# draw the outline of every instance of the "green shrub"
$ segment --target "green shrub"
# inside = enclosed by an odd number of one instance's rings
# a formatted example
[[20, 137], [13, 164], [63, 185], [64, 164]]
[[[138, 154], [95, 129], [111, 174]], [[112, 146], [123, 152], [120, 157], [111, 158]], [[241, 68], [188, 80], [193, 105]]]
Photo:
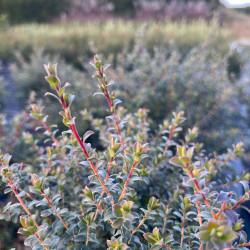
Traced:
[[[9, 154], [1, 154], [1, 180], [6, 186], [5, 193], [14, 193], [16, 198], [7, 203], [0, 213], [1, 219], [17, 221], [21, 223], [18, 233], [26, 235], [25, 245], [37, 249], [157, 249], [165, 248], [176, 249], [203, 249], [244, 248], [250, 244], [246, 242], [246, 235], [242, 229], [244, 222], [238, 219], [237, 209], [250, 195], [248, 184], [249, 174], [240, 176], [228, 175], [226, 179], [220, 178], [219, 182], [227, 181], [223, 186], [226, 190], [220, 192], [215, 180], [232, 159], [243, 156], [243, 148], [240, 142], [225, 154], [220, 156], [206, 154], [202, 149], [202, 145], [193, 142], [198, 132], [194, 129], [189, 130], [183, 141], [177, 138], [181, 129], [181, 125], [185, 120], [183, 112], [175, 113], [173, 118], [160, 126], [156, 135], [150, 133], [146, 109], [141, 109], [135, 114], [128, 113], [122, 108], [116, 108], [120, 101], [110, 90], [113, 84], [105, 75], [111, 65], [103, 65], [96, 55], [92, 64], [94, 68], [94, 77], [98, 82], [99, 92], [95, 93], [106, 99], [108, 104], [106, 121], [93, 119], [85, 114], [85, 118], [94, 124], [100, 133], [104, 150], [95, 150], [87, 140], [94, 132], [86, 131], [83, 136], [79, 135], [76, 125], [77, 120], [72, 111], [74, 96], [68, 92], [69, 84], [63, 85], [59, 79], [56, 65], [45, 65], [46, 79], [52, 89], [52, 93], [48, 93], [49, 97], [57, 99], [62, 107], [60, 114], [67, 129], [57, 138], [56, 132], [47, 125], [47, 118], [40, 105], [32, 104], [31, 116], [41, 124], [45, 136], [51, 138], [52, 144], [45, 149], [43, 145], [38, 145], [31, 134], [24, 134], [27, 145], [27, 151], [33, 148], [35, 154], [23, 164], [13, 163]], [[235, 193], [227, 191], [229, 184], [240, 182], [246, 193], [238, 197]]]
[[[109, 61], [116, 61], [116, 70], [109, 72], [114, 79], [119, 79], [119, 83], [114, 90], [120, 100], [124, 100], [124, 106], [130, 112], [145, 106], [149, 111], [149, 118], [155, 122], [156, 126], [152, 125], [152, 131], [157, 130], [157, 125], [176, 110], [184, 110], [188, 119], [184, 131], [194, 125], [198, 127], [200, 131], [199, 139], [206, 143], [206, 149], [216, 149], [221, 152], [234, 143], [237, 139], [246, 140], [245, 132], [248, 127], [247, 118], [240, 112], [242, 105], [247, 105], [247, 83], [241, 82], [233, 82], [229, 80], [227, 59], [228, 55], [219, 57], [214, 47], [214, 41], [211, 36], [202, 46], [194, 48], [183, 58], [182, 54], [177, 50], [165, 48], [155, 48], [152, 54], [146, 47], [145, 40], [145, 33], [141, 32], [137, 38], [132, 51], [121, 54], [115, 58], [111, 56]], [[21, 101], [28, 98], [30, 89], [36, 91], [38, 98], [42, 98], [44, 92], [49, 91], [48, 87], [42, 83], [42, 69], [38, 66], [49, 60], [55, 62], [61, 59], [57, 57], [52, 58], [37, 49], [28, 62], [23, 59], [19, 59], [19, 65], [11, 68], [12, 78], [18, 87]], [[101, 98], [92, 99], [95, 84], [93, 80], [89, 79], [90, 70], [86, 65], [84, 71], [77, 70], [73, 67], [63, 62], [61, 66], [63, 77], [67, 76], [75, 83], [73, 87], [76, 94], [76, 113], [86, 109], [100, 119], [106, 114], [99, 107], [105, 104]], [[50, 99], [47, 103], [46, 111], [51, 118], [52, 123], [60, 124], [59, 119], [55, 120], [57, 110], [54, 109], [54, 105], [49, 105], [55, 101]], [[85, 122], [83, 130], [92, 128]], [[231, 73], [229, 78], [233, 78]], [[64, 128], [60, 125], [60, 130]]]
[[[6, 30], [0, 30], [0, 56], [7, 61], [11, 61], [15, 60], [15, 54], [18, 50], [25, 58], [29, 58], [35, 46], [36, 46], [48, 53], [50, 56], [59, 55], [68, 62], [79, 66], [79, 55], [85, 55], [89, 57], [93, 55], [93, 50], [106, 55], [115, 55], [121, 52], [125, 49], [131, 49], [136, 38], [136, 34], [135, 30], [141, 26], [141, 22], [114, 20], [103, 22], [89, 22], [83, 23], [77, 22], [65, 24], [42, 25], [32, 24], [14, 26]], [[170, 21], [162, 22], [148, 22], [147, 29], [147, 33], [145, 39], [147, 48], [152, 51], [155, 46], [161, 46], [169, 49], [174, 43], [174, 47], [183, 54], [187, 54], [190, 49], [202, 43], [210, 33], [214, 33], [214, 41], [213, 39], [214, 50], [218, 51], [218, 54], [225, 54], [228, 48], [228, 43], [230, 39], [229, 33], [225, 30], [221, 29], [215, 32], [217, 26], [215, 22], [207, 23], [204, 21], [201, 20], [188, 23], [184, 21], [176, 23]]]
[[233, 73], [228, 74], [228, 56], [220, 57], [213, 49], [213, 43], [209, 40], [199, 47], [195, 48], [184, 58], [176, 51], [171, 52], [167, 50], [155, 48], [153, 57], [147, 49], [141, 37], [131, 53], [122, 54], [117, 59], [117, 66], [116, 71], [111, 73], [114, 79], [119, 79], [120, 84], [117, 93], [121, 100], [131, 100], [125, 106], [128, 110], [132, 111], [134, 107], [144, 107], [148, 109], [150, 118], [157, 123], [172, 114], [174, 110], [184, 110], [187, 115], [188, 121], [187, 125], [189, 128], [193, 124], [199, 128], [201, 136], [200, 139], [205, 142], [207, 146], [221, 150], [220, 144], [229, 146], [238, 138], [244, 140], [245, 132], [248, 128], [246, 116], [241, 113], [242, 105], [249, 106], [246, 100], [249, 96], [247, 89], [247, 83], [234, 81], [229, 81], [236, 78]]

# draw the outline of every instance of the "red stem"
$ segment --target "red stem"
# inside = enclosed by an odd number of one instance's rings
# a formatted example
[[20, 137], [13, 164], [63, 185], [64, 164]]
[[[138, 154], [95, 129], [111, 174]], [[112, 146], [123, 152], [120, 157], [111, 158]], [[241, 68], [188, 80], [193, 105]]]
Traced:
[[[31, 217], [32, 215], [28, 208], [26, 206], [24, 202], [21, 197], [18, 196], [19, 194], [16, 188], [16, 187], [13, 186], [14, 183], [13, 182], [11, 178], [9, 177], [8, 176], [9, 182], [10, 183], [8, 183], [11, 188], [13, 191], [20, 204], [29, 216]], [[36, 221], [34, 221], [35, 226], [38, 228], [38, 223], [37, 225]]]
[[47, 250], [49, 250], [49, 248], [48, 247], [43, 245], [43, 242], [39, 236], [35, 233], [33, 235], [37, 238], [42, 246]]
[[44, 127], [50, 135], [55, 144], [56, 144], [59, 148], [60, 144], [52, 134], [51, 130], [50, 130], [45, 122], [41, 120], [41, 122]]
[[122, 192], [120, 197], [118, 201], [121, 201], [124, 196], [126, 192], [126, 188], [128, 185], [134, 169], [138, 162], [136, 161], [134, 161], [133, 166], [132, 164], [131, 170], [129, 174], [128, 178], [125, 184]]
[[[72, 131], [81, 147], [83, 151], [83, 152], [91, 166], [91, 167], [99, 181], [107, 195], [109, 196], [107, 197], [112, 197], [101, 179], [96, 168], [95, 167], [93, 163], [89, 158], [90, 158], [84, 145], [79, 135], [75, 125], [73, 124], [74, 125], [70, 125], [69, 127]], [[63, 96], [60, 96], [59, 92], [59, 88], [57, 86], [56, 88], [57, 92], [60, 97], [61, 103], [65, 111], [65, 113], [67, 113], [69, 117], [68, 118], [72, 119], [70, 114], [70, 110], [67, 107], [64, 101]]]
[[172, 138], [174, 134], [174, 129], [175, 131], [176, 126], [173, 126], [173, 127], [170, 133], [166, 146], [163, 153], [163, 158], [166, 154], [170, 143], [170, 141]]
[[[199, 192], [201, 191], [201, 189], [197, 180], [196, 180], [194, 175], [192, 171], [189, 171], [190, 176], [195, 179], [193, 180], [196, 187]], [[210, 206], [210, 204], [203, 193], [200, 193], [205, 203], [209, 208]]]
[[183, 216], [182, 224], [181, 237], [180, 247], [182, 247], [184, 238], [184, 233], [185, 227], [184, 229], [185, 221], [185, 213]]
[[[246, 200], [245, 196], [241, 196], [243, 197], [230, 209], [234, 210], [243, 202]], [[250, 195], [250, 190], [246, 193], [249, 195]]]
[[[112, 167], [111, 168], [111, 164], [113, 161], [113, 157], [111, 157], [109, 164], [108, 170], [105, 181], [107, 182], [108, 181], [110, 172]], [[94, 218], [94, 222], [96, 219], [98, 214], [98, 210], [96, 210], [95, 217]], [[99, 207], [99, 208], [97, 207], [100, 211], [100, 209], [99, 209], [101, 205], [102, 201], [100, 200], [98, 205]], [[103, 191], [101, 195], [102, 198], [105, 192]]]
[[49, 199], [45, 194], [43, 190], [41, 190], [41, 194], [44, 195], [45, 198], [51, 208], [53, 208], [55, 213], [60, 220], [63, 224], [67, 231], [68, 230], [69, 230], [68, 226], [67, 225], [59, 214], [55, 208], [54, 210], [54, 207], [50, 200]]
[[75, 126], [76, 125], [71, 125], [70, 128], [74, 134], [83, 151], [83, 152], [91, 166], [91, 167], [98, 179], [104, 190], [109, 197], [112, 197], [107, 189], [105, 185], [101, 179], [96, 168], [95, 167], [93, 163], [89, 158], [90, 158], [89, 154], [88, 154], [86, 149], [82, 141], [81, 140], [77, 130]]
[[[114, 108], [113, 103], [110, 98], [109, 93], [105, 85], [104, 86], [104, 82], [103, 84], [105, 89], [105, 95], [109, 104], [110, 109], [112, 113], [113, 117], [115, 117], [115, 112]], [[119, 125], [117, 121], [114, 121], [116, 127], [120, 140], [120, 141], [122, 145], [123, 150], [125, 150], [125, 148], [122, 136], [121, 134]]]
[[215, 219], [218, 219], [221, 214], [226, 208], [227, 201], [225, 201], [222, 206], [219, 212], [216, 214]]
[[250, 242], [249, 242], [247, 243], [246, 243], [238, 245], [238, 247], [243, 247], [250, 246]]
[[163, 243], [162, 244], [163, 247], [173, 249]]

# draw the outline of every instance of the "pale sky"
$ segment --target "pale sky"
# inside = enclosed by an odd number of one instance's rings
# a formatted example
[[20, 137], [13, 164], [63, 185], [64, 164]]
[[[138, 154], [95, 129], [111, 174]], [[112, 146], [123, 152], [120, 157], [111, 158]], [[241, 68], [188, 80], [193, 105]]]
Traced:
[[250, 0], [222, 0], [220, 1], [228, 7], [246, 7], [250, 6]]

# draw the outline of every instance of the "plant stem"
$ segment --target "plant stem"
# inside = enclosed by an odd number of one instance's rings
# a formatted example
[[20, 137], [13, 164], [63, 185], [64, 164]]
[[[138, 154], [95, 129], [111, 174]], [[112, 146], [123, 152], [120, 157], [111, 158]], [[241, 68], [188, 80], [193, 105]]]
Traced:
[[[91, 166], [92, 169], [98, 179], [98, 180], [102, 186], [104, 191], [105, 191], [108, 196], [108, 197], [112, 197], [108, 190], [107, 189], [105, 185], [101, 179], [96, 168], [95, 167], [93, 163], [90, 159], [90, 157], [79, 135], [75, 125], [73, 124], [69, 126], [69, 127], [73, 133], [76, 139], [80, 145], [83, 151], [83, 152]], [[73, 119], [72, 118], [70, 113], [70, 109], [67, 107], [63, 98], [59, 93], [59, 87], [56, 87], [56, 88], [58, 95], [60, 98], [62, 106], [65, 112], [68, 116], [69, 120]]]
[[186, 219], [185, 214], [183, 214], [182, 227], [181, 234], [181, 238], [180, 247], [182, 247], [183, 243], [184, 235], [184, 231], [185, 219], [185, 217]]
[[173, 126], [173, 127], [170, 133], [169, 137], [167, 141], [166, 146], [163, 153], [163, 158], [165, 156], [168, 150], [170, 142], [174, 134], [174, 129], [175, 131], [176, 126]]
[[168, 215], [168, 213], [169, 205], [167, 205], [166, 213], [165, 214], [163, 227], [162, 234], [164, 236], [166, 226]]
[[[196, 180], [194, 175], [192, 171], [189, 171], [190, 176], [195, 180], [193, 180], [195, 185], [195, 186], [198, 191], [195, 191], [195, 194], [200, 194], [202, 197], [205, 203], [209, 208], [210, 206], [210, 204], [203, 193], [200, 193], [201, 189], [197, 180]], [[196, 203], [198, 207], [196, 208], [199, 209], [198, 211], [198, 215], [200, 212], [199, 205], [201, 203], [197, 202], [199, 203]], [[212, 214], [214, 218], [216, 218], [216, 214], [212, 211]], [[202, 222], [200, 216], [199, 217], [199, 222], [201, 226]]]
[[83, 151], [83, 152], [91, 166], [92, 169], [99, 181], [102, 186], [104, 191], [105, 191], [108, 196], [108, 197], [112, 197], [107, 189], [105, 185], [101, 179], [96, 168], [95, 167], [93, 163], [89, 158], [90, 158], [89, 154], [88, 154], [86, 149], [82, 141], [81, 140], [77, 130], [76, 129], [75, 125], [71, 125], [70, 128], [74, 134]]
[[49, 159], [46, 170], [46, 171], [44, 174], [46, 178], [49, 173], [50, 169], [50, 168], [52, 161], [52, 159]]
[[198, 201], [196, 201], [197, 210], [198, 214], [199, 225], [202, 226], [202, 220], [200, 214], [201, 210], [200, 212], [200, 208], [199, 205], [200, 207], [200, 202]]
[[[19, 194], [16, 188], [16, 187], [13, 186], [14, 182], [13, 184], [13, 181], [9, 175], [8, 177], [9, 182], [8, 185], [10, 186], [19, 202], [28, 215], [31, 216], [31, 212], [29, 210], [25, 205], [21, 197], [19, 197]], [[8, 166], [2, 161], [1, 160], [1, 164], [5, 166]], [[35, 226], [38, 227], [37, 223], [35, 221]]]
[[218, 219], [221, 214], [226, 208], [227, 201], [225, 201], [222, 206], [219, 212], [216, 214], [215, 219]]
[[39, 236], [35, 233], [33, 235], [38, 239], [40, 243], [44, 248], [44, 249], [49, 250], [49, 248], [48, 247], [43, 245], [43, 242]]
[[163, 247], [173, 249], [163, 243], [162, 244]]
[[250, 242], [249, 242], [247, 243], [246, 243], [238, 245], [238, 247], [243, 247], [250, 246]]
[[[26, 206], [24, 202], [20, 196], [19, 198], [19, 194], [16, 188], [16, 187], [13, 186], [14, 183], [13, 182], [11, 178], [9, 177], [8, 176], [9, 182], [10, 183], [8, 183], [11, 188], [13, 191], [20, 204], [26, 212], [28, 215], [29, 216], [31, 217], [32, 215], [30, 211]], [[36, 227], [37, 229], [38, 227], [38, 225], [34, 219], [34, 223]]]
[[87, 233], [86, 246], [88, 245], [89, 240], [90, 228], [89, 224], [87, 224]]
[[[189, 171], [190, 176], [195, 180], [193, 180], [195, 185], [195, 186], [199, 192], [201, 191], [201, 189], [197, 180], [196, 180], [194, 175], [192, 171]], [[206, 205], [209, 207], [210, 207], [210, 204], [203, 193], [200, 193]]]
[[46, 130], [50, 135], [55, 144], [56, 144], [59, 148], [60, 144], [56, 138], [54, 136], [51, 131], [48, 127], [46, 123], [42, 120], [41, 121], [42, 124]]
[[244, 243], [237, 246], [237, 248], [233, 247], [227, 248], [222, 249], [224, 250], [228, 250], [242, 248], [240, 247], [245, 247], [250, 246], [250, 242], [246, 242], [248, 243]]
[[129, 174], [128, 178], [125, 184], [122, 192], [118, 201], [121, 201], [124, 196], [126, 192], [126, 188], [128, 185], [134, 169], [138, 162], [136, 161], [134, 161], [133, 166], [132, 164], [131, 170]]
[[[243, 197], [242, 195], [242, 198], [230, 209], [234, 210], [243, 202], [246, 200], [245, 194]], [[246, 193], [249, 195], [250, 195], [250, 190]]]
[[[112, 166], [111, 168], [111, 164], [113, 161], [113, 157], [111, 157], [109, 164], [108, 170], [105, 181], [107, 182], [109, 178], [110, 173]], [[94, 222], [96, 219], [98, 214], [98, 210], [97, 209], [94, 217]], [[98, 204], [99, 208], [101, 205], [102, 201], [100, 200]], [[103, 190], [101, 196], [102, 198], [105, 192]]]
[[[102, 84], [105, 90], [104, 94], [108, 102], [110, 109], [111, 112], [113, 117], [115, 118], [115, 108], [113, 104], [113, 102], [110, 98], [109, 92], [108, 92], [106, 84], [103, 78], [103, 75], [100, 69], [98, 69], [99, 75], [101, 76], [102, 80]], [[118, 122], [114, 120], [114, 121], [119, 137], [123, 150], [125, 150], [124, 142], [121, 134], [120, 128]]]
[[58, 148], [59, 148], [61, 149], [60, 150], [61, 152], [67, 161], [70, 162], [70, 161], [67, 156], [64, 150], [61, 148], [60, 147], [60, 143], [59, 142], [53, 135], [51, 131], [48, 127], [46, 123], [43, 121], [41, 121], [42, 124], [46, 130], [50, 135], [52, 139]]
[[148, 211], [144, 217], [142, 219], [136, 228], [132, 233], [132, 235], [136, 233], [141, 226], [148, 217], [151, 211]]
[[45, 198], [51, 208], [55, 210], [54, 211], [56, 215], [63, 224], [66, 229], [66, 230], [70, 230], [69, 229], [67, 225], [57, 211], [54, 207], [50, 200], [49, 199], [45, 194], [43, 190], [41, 188], [41, 194], [44, 195]]

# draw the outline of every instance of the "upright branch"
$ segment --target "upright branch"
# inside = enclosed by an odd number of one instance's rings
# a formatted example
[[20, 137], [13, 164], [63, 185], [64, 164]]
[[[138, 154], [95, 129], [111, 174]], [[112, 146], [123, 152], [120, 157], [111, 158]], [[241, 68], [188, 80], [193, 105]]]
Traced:
[[[51, 95], [58, 99], [62, 106], [64, 111], [61, 111], [60, 114], [63, 118], [63, 122], [73, 133], [90, 165], [93, 171], [101, 185], [103, 189], [108, 196], [108, 197], [112, 197], [98, 173], [98, 172], [88, 152], [87, 151], [83, 141], [81, 139], [75, 125], [75, 117], [72, 118], [70, 110], [70, 107], [73, 101], [75, 96], [68, 93], [65, 93], [65, 89], [71, 84], [67, 83], [62, 87], [59, 79], [57, 75], [57, 65], [55, 65], [51, 66], [49, 63], [48, 65], [44, 65], [46, 71], [48, 75], [45, 78], [49, 84], [50, 84], [51, 88], [56, 90], [58, 96], [57, 96], [52, 93], [46, 93], [46, 95]], [[88, 134], [89, 130], [86, 135], [84, 139], [85, 141], [87, 137], [93, 133], [89, 133]]]
[[237, 203], [230, 209], [234, 210], [239, 207], [241, 203], [243, 203], [245, 200], [249, 199], [250, 194], [250, 190], [244, 194], [238, 202], [237, 200]]
[[37, 227], [36, 229], [34, 215], [31, 215], [33, 216], [26, 218], [28, 217], [20, 216], [20, 222], [22, 226], [22, 228], [19, 228], [18, 233], [25, 235], [32, 235], [36, 237], [39, 242], [43, 247], [44, 249], [49, 250], [49, 248], [45, 245], [44, 244], [42, 240], [39, 236], [37, 232]]
[[[20, 197], [16, 187], [14, 184], [12, 177], [13, 173], [10, 169], [8, 165], [4, 159], [2, 158], [0, 158], [0, 162], [3, 166], [2, 171], [1, 169], [1, 174], [4, 178], [4, 179], [8, 184], [9, 186], [12, 190], [20, 204], [25, 211], [28, 215], [28, 216], [32, 216], [31, 212], [30, 211], [26, 206], [24, 202], [21, 197]], [[34, 221], [35, 226], [38, 228], [38, 224]], [[9, 158], [7, 161], [11, 160], [10, 159], [10, 155]], [[8, 154], [4, 155], [7, 156], [7, 155]]]
[[130, 172], [126, 181], [124, 185], [124, 187], [119, 198], [119, 201], [121, 201], [125, 195], [126, 191], [126, 189], [130, 181], [130, 179], [132, 175], [135, 168], [142, 158], [143, 154], [147, 153], [150, 149], [148, 148], [147, 147], [148, 144], [141, 145], [140, 142], [136, 142], [133, 149], [133, 163]]
[[[194, 147], [190, 147], [187, 151], [185, 145], [181, 147], [182, 146], [177, 145], [177, 154], [175, 157], [171, 158], [169, 162], [173, 165], [178, 166], [176, 167], [181, 167], [184, 171], [190, 177], [193, 182], [195, 187], [194, 190], [195, 194], [198, 195], [198, 194], [201, 195], [202, 198], [207, 207], [210, 207], [210, 204], [206, 197], [204, 193], [205, 193], [204, 190], [202, 190], [198, 181], [197, 180], [195, 175], [194, 174], [196, 168], [192, 162], [193, 153], [194, 151]], [[214, 212], [212, 212], [213, 216], [215, 216]], [[196, 171], [196, 172], [200, 172], [198, 171]]]
[[[10, 155], [7, 154], [2, 157], [0, 154], [0, 163], [1, 163], [3, 167], [1, 170], [1, 174], [3, 177], [3, 181], [7, 182], [9, 186], [12, 190], [20, 204], [29, 217], [28, 218], [20, 217], [20, 221], [21, 223], [24, 228], [20, 228], [18, 232], [19, 233], [23, 234], [34, 235], [45, 249], [48, 250], [48, 247], [43, 245], [43, 243], [42, 239], [38, 236], [36, 232], [39, 227], [36, 221], [35, 220], [34, 215], [32, 215], [30, 211], [25, 204], [23, 200], [20, 196], [14, 183], [12, 177], [13, 173], [11, 169], [9, 168], [8, 163], [10, 160]], [[28, 229], [30, 230], [25, 230]]]
[[43, 189], [43, 183], [41, 179], [35, 174], [32, 174], [31, 177], [32, 183], [35, 189], [41, 193], [41, 195], [43, 195], [49, 205], [54, 211], [54, 212], [59, 219], [63, 224], [66, 229], [66, 230], [70, 230], [69, 229], [67, 225], [59, 214], [54, 206], [51, 201], [45, 193]]
[[163, 153], [163, 157], [165, 156], [167, 152], [170, 145], [170, 143], [172, 139], [176, 132], [180, 131], [181, 128], [177, 128], [177, 126], [185, 121], [185, 118], [183, 117], [184, 113], [183, 110], [182, 112], [176, 113], [175, 112], [173, 113], [174, 117], [172, 120], [171, 124], [168, 127], [169, 136], [167, 140], [165, 148]]
[[114, 92], [113, 92], [110, 94], [107, 87], [115, 83], [111, 81], [111, 82], [108, 83], [107, 77], [105, 73], [110, 66], [109, 64], [107, 65], [102, 66], [100, 58], [96, 55], [94, 58], [94, 65], [92, 62], [91, 64], [95, 69], [96, 71], [94, 77], [98, 78], [98, 79], [101, 84], [99, 87], [101, 94], [103, 94], [106, 98], [108, 102], [110, 110], [109, 110], [111, 113], [113, 118], [112, 118], [115, 124], [117, 131], [123, 150], [125, 150], [125, 146], [124, 143], [119, 124], [119, 119], [116, 114], [115, 109], [117, 104], [121, 102], [119, 99], [115, 99]]
[[132, 233], [132, 235], [136, 233], [143, 224], [144, 224], [145, 220], [147, 220], [150, 214], [153, 210], [158, 208], [159, 206], [160, 208], [160, 204], [159, 204], [157, 199], [155, 197], [151, 197], [153, 198], [150, 198], [147, 208], [147, 212], [146, 213], [143, 217], [139, 224], [138, 225], [134, 230]]

